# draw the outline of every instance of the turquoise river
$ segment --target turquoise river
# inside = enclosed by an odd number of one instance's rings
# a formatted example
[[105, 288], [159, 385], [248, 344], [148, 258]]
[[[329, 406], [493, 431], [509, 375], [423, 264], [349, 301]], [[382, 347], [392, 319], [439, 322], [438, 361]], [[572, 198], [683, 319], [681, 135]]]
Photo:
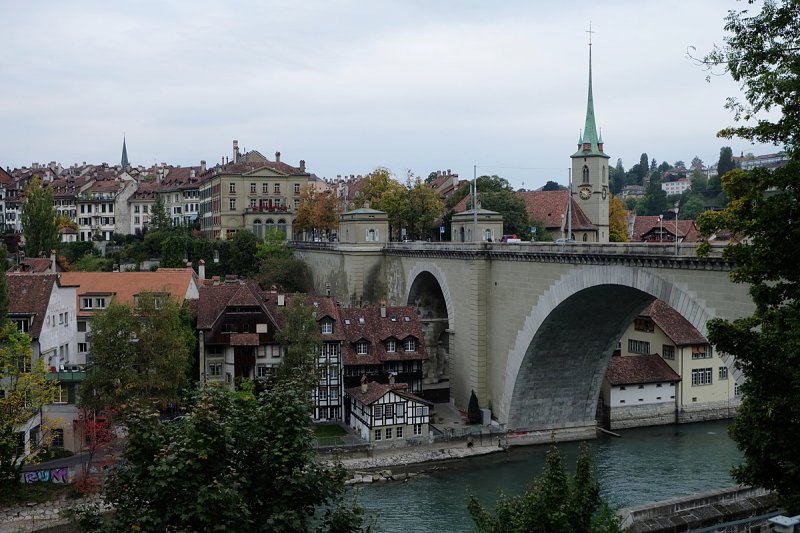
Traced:
[[[590, 444], [597, 467], [603, 495], [613, 506], [621, 508], [735, 485], [729, 474], [730, 468], [741, 460], [741, 454], [727, 434], [728, 421], [642, 428], [620, 431], [621, 439], [602, 435]], [[498, 493], [517, 494], [523, 491], [530, 480], [542, 470], [547, 446], [513, 448], [509, 451], [442, 466], [424, 476], [401, 483], [386, 483], [362, 485], [357, 488], [359, 501], [374, 520], [379, 532], [469, 532], [474, 530], [466, 509], [467, 494], [474, 493], [486, 506], [491, 506]], [[579, 443], [564, 443], [559, 445], [566, 455], [569, 467], [573, 469]]]

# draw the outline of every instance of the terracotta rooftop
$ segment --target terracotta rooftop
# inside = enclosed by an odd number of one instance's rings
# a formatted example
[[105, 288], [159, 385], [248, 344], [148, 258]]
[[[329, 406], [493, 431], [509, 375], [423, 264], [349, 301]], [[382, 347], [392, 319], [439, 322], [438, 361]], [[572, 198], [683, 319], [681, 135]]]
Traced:
[[[375, 365], [385, 361], [424, 360], [428, 359], [424, 341], [424, 337], [415, 308], [410, 306], [400, 306], [396, 307], [386, 307], [386, 316], [382, 317], [380, 308], [368, 308], [338, 309], [342, 321], [337, 325], [342, 328], [345, 339], [341, 350], [342, 360], [345, 365]], [[356, 343], [362, 339], [369, 343], [368, 355], [358, 355], [356, 351]], [[416, 352], [404, 352], [403, 341], [412, 336], [416, 341]], [[397, 343], [395, 352], [387, 352], [384, 341], [394, 338]]]
[[646, 309], [640, 313], [640, 316], [649, 317], [670, 339], [677, 346], [684, 346], [691, 345], [708, 344], [708, 340], [690, 323], [679, 313], [662, 300], [654, 300]]
[[657, 354], [631, 356], [615, 356], [611, 357], [606, 373], [606, 378], [612, 386], [642, 384], [665, 382], [676, 382], [681, 380], [680, 376]]
[[154, 292], [167, 293], [180, 304], [186, 299], [193, 282], [194, 272], [191, 268], [186, 269], [159, 269], [154, 272], [64, 272], [60, 274], [62, 284], [78, 286], [76, 307], [79, 316], [92, 316], [92, 311], [80, 311], [80, 299], [82, 294], [112, 294], [114, 302], [124, 303], [130, 305], [134, 305], [134, 296], [146, 292]]
[[403, 383], [395, 384], [382, 384], [375, 382], [368, 382], [366, 392], [362, 392], [361, 386], [350, 388], [345, 391], [350, 397], [355, 399], [366, 405], [371, 405], [388, 393], [392, 391], [404, 398], [422, 403], [428, 405], [431, 403], [411, 393], [406, 391], [407, 385]]
[[39, 337], [47, 310], [51, 293], [54, 285], [58, 280], [58, 276], [54, 274], [11, 274], [7, 276], [9, 299], [8, 315], [33, 315], [28, 334], [35, 339]]
[[[21, 260], [18, 265], [15, 265], [9, 268], [8, 272], [46, 273], [51, 269], [52, 263], [50, 258], [26, 258]], [[10, 290], [8, 294], [13, 294]]]
[[[631, 238], [631, 242], [641, 242], [646, 239], [647, 234], [663, 229], [664, 232], [674, 236], [676, 229], [675, 220], [664, 220], [660, 221], [658, 216], [649, 216], [637, 215], [634, 220], [633, 232]], [[697, 242], [699, 239], [699, 232], [695, 223], [693, 220], [678, 220], [677, 231], [680, 242]]]
[[[549, 231], [567, 226], [566, 216], [568, 203], [570, 199], [570, 190], [558, 190], [556, 191], [542, 191], [520, 192], [514, 194], [525, 202], [529, 218], [534, 221], [541, 221]], [[572, 229], [577, 230], [596, 230], [597, 228], [576, 202], [572, 199]], [[565, 218], [561, 219], [563, 214]]]

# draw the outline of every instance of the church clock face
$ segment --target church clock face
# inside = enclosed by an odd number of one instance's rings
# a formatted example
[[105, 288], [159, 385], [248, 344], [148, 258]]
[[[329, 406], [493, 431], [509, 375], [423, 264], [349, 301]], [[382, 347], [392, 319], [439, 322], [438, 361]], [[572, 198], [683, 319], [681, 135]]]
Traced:
[[587, 200], [590, 198], [591, 194], [591, 189], [588, 187], [582, 187], [579, 192], [580, 199]]

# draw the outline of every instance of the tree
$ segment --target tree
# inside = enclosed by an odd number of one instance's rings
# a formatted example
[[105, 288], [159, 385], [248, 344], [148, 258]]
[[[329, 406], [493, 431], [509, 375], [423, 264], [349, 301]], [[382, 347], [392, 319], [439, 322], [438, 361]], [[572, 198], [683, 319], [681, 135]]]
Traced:
[[726, 146], [721, 148], [720, 155], [717, 166], [717, 176], [720, 178], [728, 172], [736, 167], [735, 163], [732, 156], [732, 151], [731, 147]]
[[482, 417], [481, 412], [479, 405], [478, 399], [473, 389], [471, 393], [468, 405], [467, 416], [470, 424], [475, 424], [480, 423]]
[[705, 203], [700, 195], [692, 195], [681, 205], [680, 214], [680, 218], [686, 220], [695, 220], [699, 215], [705, 211]]
[[338, 228], [339, 204], [334, 194], [330, 191], [322, 192], [317, 191], [313, 186], [309, 186], [302, 189], [300, 195], [300, 203], [295, 220], [294, 225], [297, 230], [304, 232], [315, 230], [321, 233], [327, 233], [334, 229]]
[[263, 241], [257, 244], [256, 258], [262, 260], [274, 257], [279, 257], [284, 258], [293, 256], [293, 251], [286, 245], [285, 236], [282, 231], [276, 228], [272, 228], [265, 231]]
[[156, 195], [155, 203], [151, 206], [149, 222], [149, 229], [157, 231], [161, 230], [162, 231], [171, 229], [173, 225], [172, 220], [167, 212], [163, 199], [160, 195]]
[[532, 481], [524, 494], [516, 496], [501, 495], [496, 503], [494, 513], [487, 511], [474, 496], [469, 496], [468, 509], [479, 533], [548, 533], [556, 531], [568, 531], [578, 533], [608, 533], [621, 531], [619, 519], [601, 498], [595, 470], [588, 447], [583, 445], [576, 464], [576, 474], [572, 477], [565, 467], [563, 455], [555, 446], [551, 447], [546, 456], [546, 464], [541, 475]]
[[257, 250], [258, 241], [254, 233], [249, 230], [240, 230], [232, 237], [230, 244], [228, 262], [228, 267], [232, 273], [242, 277], [250, 277], [255, 274], [258, 268], [255, 258]]
[[142, 402], [149, 404], [150, 408], [164, 408], [170, 403], [177, 403], [182, 389], [187, 383], [187, 368], [194, 341], [193, 331], [182, 315], [178, 304], [164, 294], [140, 293], [134, 308], [125, 304], [112, 302], [106, 309], [97, 313], [91, 321], [92, 339], [89, 355], [91, 370], [82, 384], [81, 407], [97, 410], [111, 408], [115, 410], [133, 403]]
[[[727, 14], [725, 43], [703, 59], [705, 66], [723, 65], [744, 90], [745, 102], [730, 98], [725, 106], [734, 112], [734, 120], [745, 124], [724, 129], [718, 135], [728, 138], [736, 136], [755, 142], [771, 142], [785, 147], [789, 160], [786, 166], [770, 171], [763, 169], [733, 170], [722, 176], [722, 188], [731, 201], [724, 211], [703, 213], [698, 220], [702, 233], [707, 236], [724, 227], [740, 237], [747, 237], [747, 244], [733, 244], [725, 249], [723, 256], [737, 265], [730, 278], [735, 282], [748, 283], [755, 308], [753, 315], [731, 321], [716, 319], [708, 322], [709, 339], [720, 351], [732, 354], [746, 379], [741, 386], [742, 402], [730, 432], [744, 455], [744, 462], [732, 471], [736, 481], [776, 490], [788, 515], [800, 512], [800, 408], [800, 296], [800, 278], [795, 264], [799, 245], [797, 226], [800, 214], [800, 108], [794, 104], [800, 85], [800, 3], [793, 1], [766, 0], [758, 13], [731, 11]], [[755, 116], [758, 112], [775, 110], [775, 119]]]
[[666, 191], [663, 190], [659, 182], [653, 179], [650, 184], [646, 195], [644, 198], [644, 213], [639, 213], [646, 215], [658, 215], [663, 213], [667, 208], [667, 196]]
[[628, 242], [628, 232], [627, 213], [623, 202], [619, 197], [612, 196], [609, 200], [609, 242]]
[[423, 182], [420, 178], [409, 175], [406, 187], [408, 191], [408, 205], [406, 215], [406, 227], [411, 237], [424, 238], [430, 236], [436, 220], [443, 215], [443, 204], [438, 194], [430, 185]]
[[298, 294], [291, 298], [288, 305], [281, 310], [284, 325], [277, 334], [277, 339], [283, 348], [284, 356], [276, 373], [276, 381], [280, 383], [295, 382], [302, 386], [305, 390], [310, 392], [316, 385], [318, 381], [317, 359], [322, 347], [319, 332], [319, 326], [314, 317], [314, 308], [306, 304], [305, 297]]
[[531, 225], [525, 203], [521, 198], [510, 191], [506, 190], [501, 190], [503, 191], [479, 193], [479, 201], [482, 208], [500, 213], [503, 217], [503, 233], [507, 235], [515, 234], [527, 238], [530, 234], [530, 229]]
[[385, 168], [378, 168], [361, 180], [359, 192], [354, 202], [354, 208], [364, 207], [368, 201], [371, 208], [386, 212], [388, 216], [390, 234], [397, 234], [407, 218], [409, 199], [408, 190], [394, 178], [389, 170]]
[[6, 274], [7, 262], [7, 250], [4, 244], [0, 243], [0, 321], [0, 325], [6, 321], [9, 307], [8, 282]]
[[59, 236], [57, 222], [58, 214], [53, 205], [53, 191], [49, 188], [43, 188], [41, 179], [37, 175], [24, 189], [25, 200], [22, 205], [21, 220], [26, 252], [29, 257], [49, 256], [51, 250], [56, 249], [59, 242]]
[[229, 531], [233, 533], [259, 531], [302, 532], [311, 531], [315, 522], [320, 522], [315, 531], [365, 531], [362, 510], [356, 506], [342, 506], [345, 473], [342, 467], [328, 465], [316, 457], [304, 389], [291, 381], [257, 398], [250, 389], [236, 393], [213, 387], [204, 388], [192, 397], [189, 415], [184, 420], [163, 425], [148, 411], [136, 411], [132, 417], [125, 452], [125, 465], [114, 471], [107, 484], [106, 499], [116, 508], [111, 523], [101, 527], [103, 531]]
[[189, 256], [189, 250], [192, 245], [192, 238], [182, 235], [170, 235], [163, 240], [161, 248], [161, 257], [160, 266], [167, 268], [181, 268], [185, 266]]
[[31, 443], [31, 454], [26, 456], [23, 449], [18, 446], [18, 430], [46, 404], [51, 402], [57, 383], [46, 379], [45, 361], [42, 357], [32, 362], [31, 338], [17, 329], [15, 325], [3, 316], [0, 325], [0, 382], [5, 393], [0, 398], [0, 492], [11, 491], [18, 484], [21, 469], [48, 441], [49, 427], [44, 419], [41, 424], [42, 440], [38, 443]]
[[[554, 191], [566, 189], [566, 187], [561, 186], [561, 185], [554, 181], [550, 180], [548, 180], [541, 190], [544, 191]], [[621, 163], [621, 160], [619, 160], [619, 163]]]

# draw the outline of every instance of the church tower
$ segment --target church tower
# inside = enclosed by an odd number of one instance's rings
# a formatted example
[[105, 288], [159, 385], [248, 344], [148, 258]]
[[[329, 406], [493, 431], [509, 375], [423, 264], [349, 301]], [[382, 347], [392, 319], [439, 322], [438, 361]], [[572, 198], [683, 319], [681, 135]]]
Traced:
[[123, 138], [122, 156], [121, 159], [121, 165], [123, 169], [126, 169], [129, 165], [128, 157], [127, 152], [125, 135]]
[[592, 58], [591, 27], [590, 25], [589, 52], [589, 76], [587, 109], [584, 129], [579, 137], [578, 150], [571, 157], [572, 161], [571, 188], [572, 197], [598, 229], [598, 243], [609, 243], [609, 230], [608, 223], [609, 201], [608, 166], [609, 156], [604, 153], [602, 137], [598, 135], [595, 119], [593, 102], [592, 81]]

